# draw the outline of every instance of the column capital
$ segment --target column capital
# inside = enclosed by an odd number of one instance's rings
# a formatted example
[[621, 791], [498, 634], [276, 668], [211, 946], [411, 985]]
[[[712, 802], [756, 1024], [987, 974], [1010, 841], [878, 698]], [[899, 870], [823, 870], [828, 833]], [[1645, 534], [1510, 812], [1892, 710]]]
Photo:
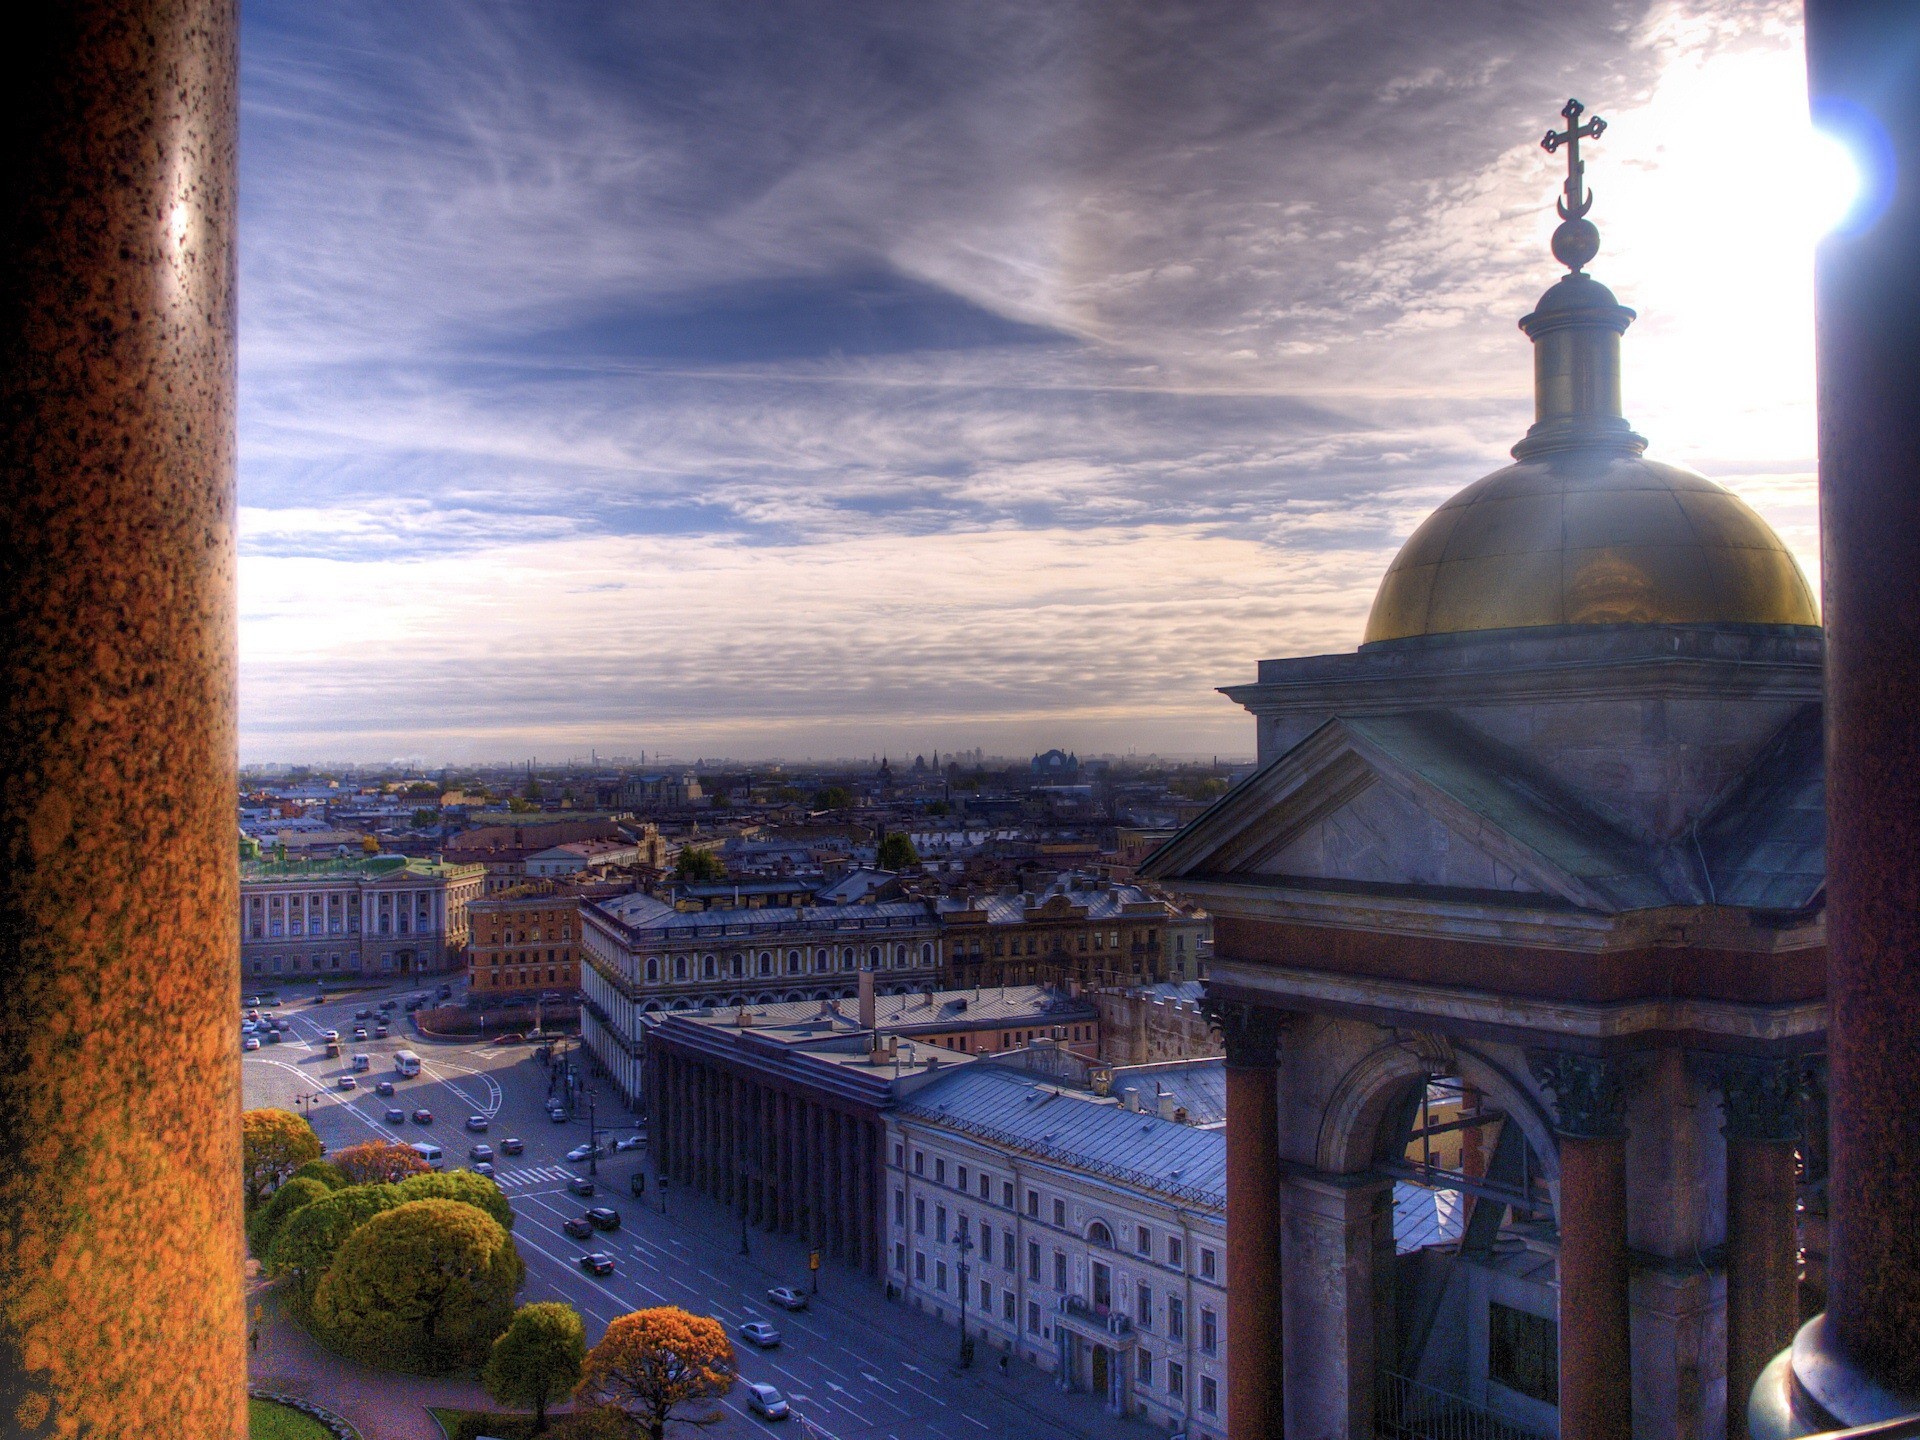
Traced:
[[1201, 1001], [1201, 1007], [1211, 1026], [1221, 1034], [1225, 1046], [1227, 1067], [1231, 1069], [1273, 1068], [1276, 1064], [1280, 1038], [1291, 1017], [1287, 1012], [1268, 1009], [1248, 1002], [1223, 1000], [1209, 997]]
[[1528, 1063], [1535, 1080], [1552, 1094], [1556, 1133], [1567, 1139], [1624, 1138], [1626, 1094], [1630, 1077], [1627, 1062], [1617, 1058], [1550, 1050], [1528, 1051]]
[[1803, 1057], [1714, 1054], [1695, 1057], [1694, 1064], [1699, 1073], [1721, 1089], [1724, 1103], [1724, 1133], [1731, 1139], [1764, 1142], [1793, 1142], [1801, 1138], [1803, 1097], [1805, 1092], [1807, 1061]]

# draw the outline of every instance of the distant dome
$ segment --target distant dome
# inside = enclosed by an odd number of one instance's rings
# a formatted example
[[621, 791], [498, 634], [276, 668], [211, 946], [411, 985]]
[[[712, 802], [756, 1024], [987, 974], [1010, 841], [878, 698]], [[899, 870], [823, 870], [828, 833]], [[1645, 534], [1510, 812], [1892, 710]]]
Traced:
[[1541, 452], [1477, 481], [1435, 510], [1404, 544], [1378, 588], [1365, 634], [1365, 644], [1450, 633], [1544, 626], [1627, 624], [1744, 624], [1818, 627], [1816, 599], [1794, 558], [1764, 519], [1738, 497], [1693, 471], [1608, 446], [1574, 446]]

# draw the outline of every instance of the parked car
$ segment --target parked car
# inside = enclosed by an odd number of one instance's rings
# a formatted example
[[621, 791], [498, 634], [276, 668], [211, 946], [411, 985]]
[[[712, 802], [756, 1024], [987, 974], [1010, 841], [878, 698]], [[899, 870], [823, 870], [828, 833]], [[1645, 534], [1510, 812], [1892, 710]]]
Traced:
[[376, 1025], [374, 1032], [375, 1038], [386, 1038], [391, 1034], [390, 1026], [383, 1022]]
[[486, 1133], [489, 1127], [489, 1121], [487, 1117], [482, 1115], [471, 1115], [466, 1119], [465, 1126], [467, 1130], [477, 1133]]
[[388, 1124], [402, 1125], [406, 1122], [407, 1116], [404, 1109], [396, 1108], [388, 1108], [385, 1112], [385, 1119]]
[[339, 1077], [337, 1083], [339, 1090], [356, 1090], [358, 1082], [353, 1074], [346, 1074]]
[[399, 1002], [394, 999], [391, 998], [380, 1001], [378, 1009], [382, 1011], [391, 1011], [397, 1008]]
[[453, 994], [452, 986], [443, 984], [438, 988], [438, 998], [445, 999], [451, 998]]
[[414, 1111], [412, 1117], [415, 1123], [422, 1125], [432, 1124], [433, 1118], [432, 1112], [426, 1108], [419, 1108]]
[[470, 1147], [469, 1154], [470, 1160], [479, 1161], [492, 1161], [495, 1153], [492, 1146], [481, 1142]]
[[501, 1046], [524, 1042], [524, 1035], [518, 1032], [510, 1032], [496, 1037], [491, 1043], [496, 1046]]
[[590, 1238], [594, 1232], [594, 1228], [591, 1222], [584, 1216], [566, 1218], [562, 1225], [562, 1229], [568, 1236], [579, 1239]]
[[565, 1157], [568, 1162], [580, 1162], [598, 1155], [604, 1155], [604, 1148], [588, 1143], [582, 1143], [567, 1152]]
[[780, 1332], [765, 1321], [754, 1320], [745, 1322], [739, 1326], [738, 1331], [740, 1336], [761, 1349], [774, 1348], [780, 1344]]
[[396, 1093], [396, 1089], [392, 1081], [383, 1079], [376, 1083], [375, 1090], [378, 1095], [385, 1097], [391, 1097]]
[[591, 1178], [583, 1176], [572, 1176], [567, 1183], [567, 1189], [573, 1194], [589, 1198], [595, 1194], [595, 1183]]
[[788, 1403], [774, 1386], [763, 1383], [750, 1383], [745, 1385], [748, 1406], [755, 1413], [769, 1420], [780, 1420], [788, 1418], [791, 1412]]
[[321, 1033], [321, 1039], [331, 1042], [338, 1042], [341, 1038], [338, 1030], [329, 1028]]
[[593, 1275], [600, 1276], [611, 1274], [616, 1266], [612, 1256], [603, 1252], [594, 1252], [582, 1256], [579, 1263], [584, 1270]]
[[259, 1038], [268, 1044], [276, 1044], [281, 1042], [281, 1033], [276, 1029], [269, 1029]]
[[568, 1112], [563, 1108], [549, 1108], [549, 1115], [551, 1123], [560, 1124], [568, 1123], [570, 1117]]
[[616, 1153], [620, 1153], [640, 1148], [645, 1145], [646, 1141], [644, 1134], [616, 1139], [613, 1148]]
[[790, 1286], [778, 1286], [767, 1291], [767, 1298], [773, 1303], [788, 1311], [805, 1311], [808, 1307], [808, 1295]]
[[524, 1147], [524, 1142], [516, 1137], [509, 1137], [500, 1142], [500, 1150], [504, 1155], [515, 1156], [522, 1154]]
[[354, 1072], [365, 1072], [371, 1069], [371, 1058], [364, 1054], [355, 1054], [352, 1058], [351, 1067]]
[[261, 1046], [261, 1040], [255, 1036], [249, 1035], [243, 1039], [242, 1049], [248, 1052], [259, 1050]]
[[618, 1230], [622, 1224], [619, 1212], [610, 1207], [594, 1207], [586, 1212], [586, 1217], [596, 1229], [609, 1232]]

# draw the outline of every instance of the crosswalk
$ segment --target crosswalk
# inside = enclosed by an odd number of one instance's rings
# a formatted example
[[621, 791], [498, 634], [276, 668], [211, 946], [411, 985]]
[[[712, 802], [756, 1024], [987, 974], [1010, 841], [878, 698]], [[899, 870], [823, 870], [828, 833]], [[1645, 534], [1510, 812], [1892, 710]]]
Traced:
[[496, 1171], [494, 1178], [501, 1188], [527, 1186], [564, 1181], [574, 1173], [565, 1167], [551, 1165], [506, 1171]]

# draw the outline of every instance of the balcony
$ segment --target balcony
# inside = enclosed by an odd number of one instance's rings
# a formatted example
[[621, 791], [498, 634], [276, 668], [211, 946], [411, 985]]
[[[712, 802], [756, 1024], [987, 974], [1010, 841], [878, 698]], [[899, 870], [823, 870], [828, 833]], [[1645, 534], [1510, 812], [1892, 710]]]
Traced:
[[1132, 1344], [1136, 1338], [1133, 1322], [1127, 1314], [1094, 1303], [1081, 1296], [1070, 1295], [1062, 1298], [1059, 1307], [1060, 1320], [1070, 1329], [1084, 1336], [1112, 1345]]

